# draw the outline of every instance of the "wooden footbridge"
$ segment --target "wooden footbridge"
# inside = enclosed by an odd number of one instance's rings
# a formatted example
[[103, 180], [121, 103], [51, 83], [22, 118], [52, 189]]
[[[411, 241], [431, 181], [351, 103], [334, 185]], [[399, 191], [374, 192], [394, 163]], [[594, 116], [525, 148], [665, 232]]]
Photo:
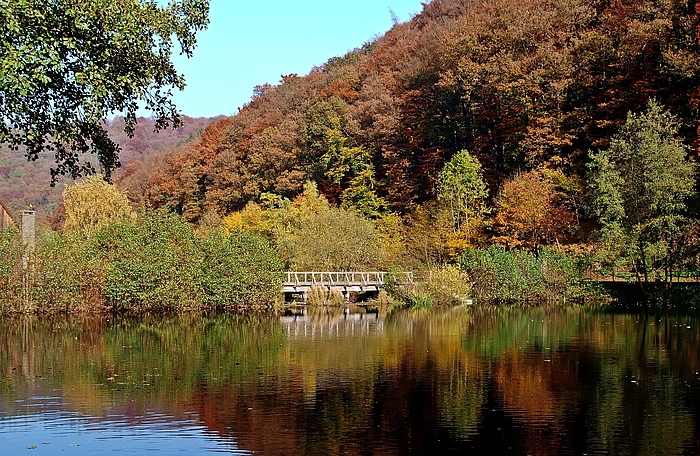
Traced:
[[283, 290], [287, 301], [299, 296], [305, 302], [308, 298], [308, 294], [314, 287], [330, 292], [340, 292], [347, 302], [350, 298], [351, 293], [362, 294], [377, 294], [385, 285], [388, 279], [396, 283], [413, 283], [413, 273], [409, 272], [399, 273], [377, 272], [287, 272]]

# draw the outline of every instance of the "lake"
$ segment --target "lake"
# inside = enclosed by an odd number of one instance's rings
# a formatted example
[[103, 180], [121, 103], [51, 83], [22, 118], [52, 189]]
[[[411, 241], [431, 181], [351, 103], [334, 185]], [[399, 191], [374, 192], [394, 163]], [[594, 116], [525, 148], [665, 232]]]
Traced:
[[302, 314], [194, 315], [128, 317], [2, 317], [0, 326], [0, 454], [202, 454], [211, 453], [273, 455], [317, 454], [382, 455], [423, 454], [697, 454], [700, 450], [700, 323], [696, 317], [611, 313], [602, 308], [573, 306], [490, 306], [477, 305], [431, 311], [367, 311], [363, 308], [310, 309]]

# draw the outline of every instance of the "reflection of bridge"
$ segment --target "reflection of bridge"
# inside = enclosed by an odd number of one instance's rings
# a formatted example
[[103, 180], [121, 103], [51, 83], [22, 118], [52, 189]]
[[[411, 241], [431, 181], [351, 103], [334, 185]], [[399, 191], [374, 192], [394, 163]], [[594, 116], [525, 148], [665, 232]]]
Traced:
[[367, 293], [376, 294], [384, 287], [388, 279], [398, 283], [409, 283], [413, 281], [413, 274], [409, 272], [403, 273], [371, 272], [287, 272], [283, 290], [286, 299], [300, 295], [303, 301], [307, 300], [309, 291], [313, 288], [320, 288], [329, 292], [340, 292], [347, 302], [351, 293], [363, 294]]
[[378, 335], [383, 332], [385, 316], [377, 310], [371, 310], [361, 307], [335, 307], [329, 308], [319, 307], [287, 309], [285, 315], [280, 318], [287, 337], [293, 339], [321, 339], [326, 340], [358, 335]]

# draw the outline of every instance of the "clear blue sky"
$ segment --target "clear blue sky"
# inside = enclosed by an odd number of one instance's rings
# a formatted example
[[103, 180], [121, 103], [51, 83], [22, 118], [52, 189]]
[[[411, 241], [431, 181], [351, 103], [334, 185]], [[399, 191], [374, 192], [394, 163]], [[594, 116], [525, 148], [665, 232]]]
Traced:
[[210, 21], [209, 29], [198, 35], [198, 46], [192, 59], [176, 56], [174, 60], [177, 70], [185, 74], [187, 89], [175, 94], [174, 100], [183, 114], [194, 117], [235, 114], [241, 106], [250, 100], [254, 87], [265, 83], [278, 84], [282, 74], [296, 73], [304, 76], [315, 66], [321, 65], [333, 56], [340, 56], [389, 30], [392, 25], [390, 8], [403, 23], [422, 10], [421, 0], [364, 0], [344, 1], [310, 0], [285, 1], [279, 0], [242, 1], [238, 0], [211, 0]]

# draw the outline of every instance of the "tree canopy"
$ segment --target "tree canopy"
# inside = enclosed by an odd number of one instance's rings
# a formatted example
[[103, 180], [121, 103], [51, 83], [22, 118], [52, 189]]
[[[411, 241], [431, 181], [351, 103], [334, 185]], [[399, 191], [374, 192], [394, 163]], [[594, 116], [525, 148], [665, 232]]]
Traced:
[[455, 229], [459, 229], [463, 219], [466, 224], [472, 216], [478, 216], [483, 209], [479, 207], [479, 203], [488, 196], [487, 187], [482, 178], [480, 163], [464, 149], [453, 156], [445, 165], [438, 178], [437, 199], [449, 206], [454, 222]]
[[88, 235], [100, 227], [118, 221], [129, 218], [132, 213], [127, 196], [112, 185], [104, 181], [103, 176], [98, 174], [85, 179], [64, 189], [63, 194], [66, 218], [63, 230], [67, 233], [77, 233]]
[[[176, 165], [154, 170], [146, 192], [179, 180], [199, 183], [193, 196], [201, 207], [213, 207], [225, 215], [270, 192], [292, 199], [301, 192], [305, 180], [316, 180], [320, 191], [333, 203], [374, 216], [390, 209], [405, 216], [435, 197], [443, 165], [464, 149], [480, 163], [483, 179], [493, 196], [509, 177], [519, 171], [556, 169], [577, 183], [585, 173], [588, 149], [605, 148], [624, 121], [627, 111], [641, 112], [649, 97], [655, 97], [679, 118], [683, 141], [698, 151], [700, 56], [697, 36], [700, 14], [686, 2], [655, 2], [651, 0], [623, 0], [616, 2], [517, 0], [477, 2], [470, 0], [426, 1], [422, 12], [373, 41], [317, 67], [306, 76], [286, 75], [275, 85], [258, 86], [250, 102], [221, 126], [220, 141], [207, 143], [208, 155], [178, 151], [169, 154]], [[181, 194], [145, 195], [150, 204], [177, 206]], [[582, 202], [560, 195], [570, 210], [579, 209]]]
[[638, 115], [631, 112], [620, 131], [613, 139], [608, 149], [591, 154], [592, 161], [589, 167], [589, 186], [592, 208], [601, 223], [601, 240], [608, 244], [616, 239], [618, 243], [630, 247], [636, 270], [643, 275], [646, 282], [650, 270], [664, 269], [668, 272], [676, 263], [675, 252], [680, 247], [676, 241], [684, 238], [681, 234], [688, 224], [686, 209], [686, 201], [694, 192], [696, 164], [688, 160], [689, 148], [676, 139], [679, 128], [678, 120], [652, 99], [646, 111]]
[[137, 111], [141, 106], [152, 112], [158, 129], [180, 124], [179, 114], [171, 98], [173, 89], [182, 90], [185, 85], [184, 76], [178, 73], [170, 59], [177, 40], [182, 54], [191, 56], [196, 44], [196, 33], [208, 25], [209, 0], [172, 0], [166, 7], [147, 0], [81, 0], [0, 0], [0, 100], [0, 140], [14, 149], [24, 144], [28, 160], [35, 160], [44, 149], [55, 153], [56, 165], [51, 171], [53, 183], [58, 175], [78, 176], [95, 172], [88, 160], [81, 160], [81, 153], [95, 153], [106, 178], [118, 165], [119, 147], [107, 134], [102, 122], [112, 113], [123, 113], [126, 119], [125, 132], [133, 134]]
[[543, 174], [537, 171], [531, 171], [527, 173], [518, 173], [505, 182], [495, 202], [497, 213], [493, 221], [495, 230], [498, 235], [494, 240], [509, 247], [522, 247], [530, 250], [537, 251], [544, 245], [559, 243], [560, 239], [568, 235], [574, 223], [574, 214], [567, 209], [552, 185], [545, 181]]

